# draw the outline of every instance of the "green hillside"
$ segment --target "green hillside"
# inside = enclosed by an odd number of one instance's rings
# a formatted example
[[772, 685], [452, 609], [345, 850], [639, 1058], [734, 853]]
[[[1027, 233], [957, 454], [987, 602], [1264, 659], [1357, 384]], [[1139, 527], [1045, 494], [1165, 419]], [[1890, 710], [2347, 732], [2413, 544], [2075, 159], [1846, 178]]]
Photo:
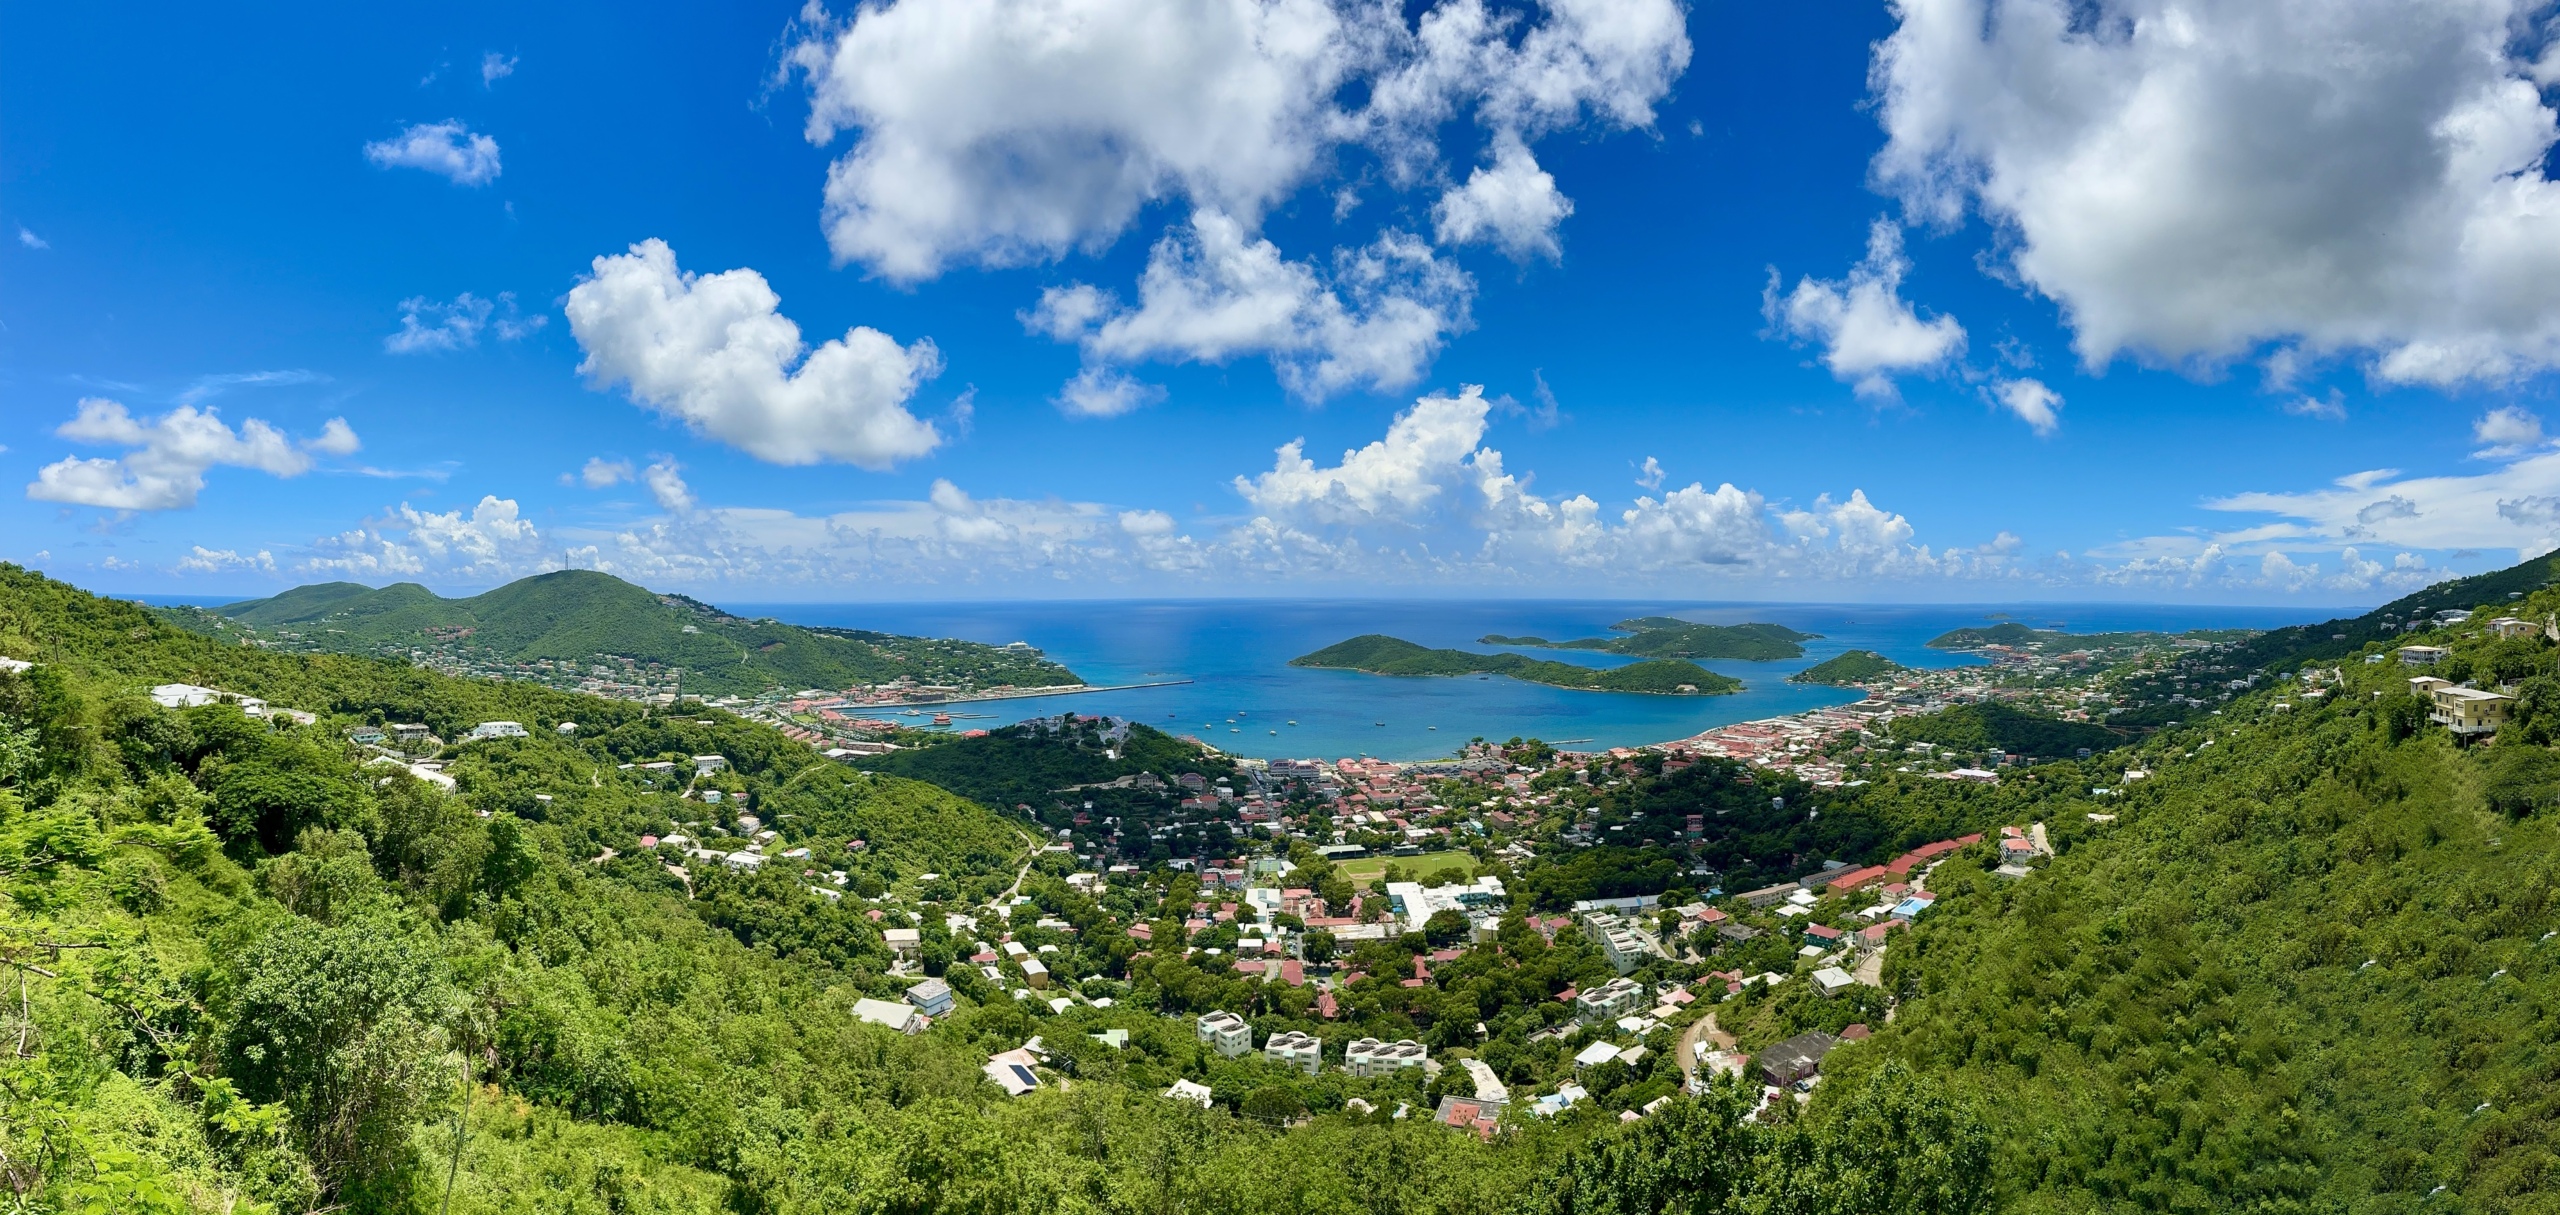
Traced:
[[1516, 654], [1479, 654], [1453, 649], [1433, 649], [1393, 637], [1374, 634], [1356, 637], [1291, 660], [1293, 666], [1348, 669], [1374, 674], [1404, 676], [1456, 676], [1472, 674], [1498, 674], [1526, 681], [1582, 690], [1711, 695], [1740, 691], [1742, 682], [1683, 660], [1655, 659], [1604, 669], [1527, 658]]
[[2013, 755], [2043, 758], [2070, 757], [2083, 747], [2099, 753], [2124, 744], [2125, 737], [2097, 724], [2067, 721], [2026, 712], [2004, 704], [1993, 702], [1950, 707], [1928, 715], [1896, 718], [1890, 728], [1894, 738], [1907, 742], [1925, 742], [1963, 752], [1982, 752], [1996, 747]]
[[1491, 645], [1588, 650], [1651, 658], [1714, 659], [1772, 661], [1803, 656], [1802, 641], [1818, 637], [1775, 624], [1755, 623], [1727, 626], [1696, 624], [1668, 617], [1643, 617], [1621, 621], [1609, 627], [1630, 635], [1553, 641], [1533, 636], [1486, 635], [1479, 642]]
[[[1012, 821], [929, 785], [830, 765], [767, 729], [687, 703], [680, 715], [523, 684], [455, 679], [387, 660], [277, 652], [180, 630], [141, 610], [0, 565], [0, 651], [39, 665], [0, 677], [0, 960], [14, 972], [10, 1050], [0, 1055], [0, 1141], [14, 1212], [400, 1215], [529, 1211], [686, 1213], [957, 1212], [1445, 1213], [1983, 1211], [1991, 1140], [1979, 1116], [1904, 1069], [1826, 1086], [1808, 1110], [1746, 1121], [1759, 1092], [1733, 1083], [1660, 1102], [1636, 1125], [1598, 1103], [1488, 1139], [1389, 1111], [1433, 1109], [1420, 1068], [1381, 1078], [1317, 1076], [1208, 1050], [1188, 1020], [1213, 1005], [1348, 1034], [1307, 1018], [1307, 991], [1243, 978], [1209, 951], [1149, 958], [1114, 924], [1143, 915], [1176, 934], [1199, 886], [1191, 875], [1120, 881], [1096, 897], [1069, 886]], [[1530, 985], [1506, 1032], [1553, 1020], [1554, 990], [1613, 972], [1595, 948], [1565, 932], [1552, 946], [1514, 916], [1499, 949], [1473, 949], [1445, 1008], [1424, 1008], [1384, 977], [1345, 997], [1360, 1025], [1437, 1021], [1441, 1049], [1511, 982]], [[969, 911], [1003, 931], [998, 901], [1021, 891], [1011, 939], [1040, 943], [1062, 973], [1115, 996], [1058, 1012], [987, 981], [945, 916]], [[505, 716], [536, 727], [531, 735], [446, 749], [451, 794], [364, 758], [342, 729], [383, 719], [451, 724]], [[205, 680], [323, 713], [316, 726], [254, 720], [225, 705], [159, 710], [137, 690], [170, 679]], [[920, 967], [947, 979], [957, 1003], [920, 1035], [863, 1023], [857, 1000], [897, 1002]], [[1038, 1037], [1051, 1053], [1040, 1090], [1008, 1099], [981, 1065]], [[702, 753], [731, 761], [713, 778], [644, 765]], [[722, 859], [748, 851], [749, 810], [773, 831], [755, 868]], [[894, 975], [887, 932], [916, 930], [919, 957]], [[1160, 1095], [1178, 1079], [1201, 1085], [1212, 1109]], [[1638, 1088], [1625, 1066], [1592, 1082]]]
[[711, 695], [750, 694], [776, 687], [840, 689], [909, 677], [926, 684], [1037, 687], [1080, 683], [1071, 671], [1040, 657], [969, 643], [846, 630], [811, 629], [735, 616], [681, 595], [655, 593], [603, 573], [571, 570], [526, 578], [474, 597], [446, 600], [413, 583], [373, 590], [350, 583], [319, 584], [214, 609], [214, 613], [259, 637], [296, 650], [415, 657], [433, 653], [454, 663], [520, 667], [540, 663], [572, 671], [601, 656], [676, 673], [684, 692]]
[[[2015, 1211], [2549, 1211], [2560, 1166], [2560, 1087], [2551, 1082], [2560, 1036], [2560, 819], [2549, 643], [2532, 638], [2543, 659], [2522, 678], [2516, 720], [2488, 743], [2459, 746], [2408, 692], [2404, 668], [2344, 664], [2345, 684], [2315, 698], [2296, 686], [2251, 692], [2208, 721], [2156, 734], [2131, 751], [2020, 776], [2016, 816], [2051, 828], [2058, 857], [2016, 883], [1991, 876], [1987, 850], [1960, 856], [1930, 879], [1940, 901], [1889, 954], [1884, 978], [1905, 997], [1882, 1053], [1984, 1102], [2034, 1115], [2002, 1121], [1996, 1135], [2001, 1205]], [[2457, 633], [2444, 637], [2464, 659], [2514, 645]], [[2526, 602], [2533, 612], [2560, 610], [2560, 594], [2544, 590]]]
[[2502, 612], [2518, 609], [2518, 600], [2550, 585], [2560, 570], [2560, 556], [2543, 556], [2503, 570], [2437, 583], [2358, 616], [2266, 631], [2237, 649], [2236, 656], [2250, 666], [2295, 666], [2305, 662], [2329, 661], [2360, 652], [2370, 644], [2392, 642], [2402, 637], [2406, 622], [2427, 620], [2439, 611], [2451, 609]]
[[1886, 678], [1909, 669], [1873, 651], [1852, 649], [1789, 677], [1794, 682], [1845, 685]]

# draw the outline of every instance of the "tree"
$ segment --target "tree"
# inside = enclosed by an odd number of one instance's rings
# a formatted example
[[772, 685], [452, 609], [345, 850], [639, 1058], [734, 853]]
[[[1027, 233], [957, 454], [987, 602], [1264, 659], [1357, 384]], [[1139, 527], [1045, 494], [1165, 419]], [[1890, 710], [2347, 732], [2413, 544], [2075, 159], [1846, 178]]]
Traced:
[[1426, 920], [1423, 934], [1431, 946], [1445, 947], [1466, 939], [1472, 925], [1463, 913], [1448, 908], [1434, 913]]
[[1306, 961], [1320, 964], [1330, 962], [1337, 954], [1338, 945], [1335, 935], [1325, 929], [1307, 933], [1302, 940], [1302, 953]]
[[278, 924], [253, 944], [242, 959], [222, 1045], [226, 1071], [252, 1103], [281, 1102], [291, 1110], [297, 1138], [329, 1195], [362, 1209], [395, 1207], [413, 1161], [412, 1130], [451, 1084], [442, 1060], [445, 1038], [437, 1026], [449, 997], [430, 945], [386, 909], [327, 926], [295, 917]]

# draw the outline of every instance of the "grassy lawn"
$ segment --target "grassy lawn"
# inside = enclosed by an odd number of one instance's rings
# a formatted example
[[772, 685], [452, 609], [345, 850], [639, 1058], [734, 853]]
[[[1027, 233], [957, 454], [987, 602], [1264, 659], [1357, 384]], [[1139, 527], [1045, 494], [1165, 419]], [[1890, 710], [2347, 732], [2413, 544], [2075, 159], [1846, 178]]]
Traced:
[[1338, 873], [1354, 883], [1364, 883], [1377, 877], [1391, 864], [1399, 866], [1406, 875], [1427, 876], [1445, 868], [1456, 868], [1472, 876], [1476, 866], [1475, 858], [1466, 851], [1450, 850], [1409, 857], [1372, 857], [1339, 863], [1336, 867]]

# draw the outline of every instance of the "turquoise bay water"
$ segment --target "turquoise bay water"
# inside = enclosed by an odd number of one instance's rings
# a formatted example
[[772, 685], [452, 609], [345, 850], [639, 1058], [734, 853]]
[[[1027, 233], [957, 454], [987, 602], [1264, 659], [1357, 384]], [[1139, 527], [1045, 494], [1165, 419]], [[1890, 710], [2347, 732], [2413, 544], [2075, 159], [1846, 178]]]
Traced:
[[[1856, 699], [1856, 692], [1787, 683], [1786, 676], [1848, 649], [1870, 649], [1915, 667], [1949, 667], [1974, 660], [1927, 649], [1924, 642], [1950, 629], [2007, 619], [2077, 632], [2278, 626], [2328, 617], [2324, 611], [2143, 605], [1980, 605], [1874, 606], [1531, 601], [1077, 601], [937, 604], [729, 605], [729, 610], [798, 624], [856, 627], [999, 644], [1027, 640], [1095, 685], [1189, 678], [1191, 684], [956, 706], [954, 728], [989, 727], [1065, 711], [1130, 717], [1243, 755], [1262, 758], [1372, 756], [1403, 761], [1445, 756], [1473, 737], [1532, 736], [1592, 748], [1666, 741], [1724, 724], [1797, 712]], [[1499, 677], [1403, 678], [1289, 667], [1289, 659], [1362, 633], [1384, 633], [1430, 646], [1489, 651], [1474, 639], [1490, 633], [1564, 639], [1605, 634], [1610, 623], [1643, 615], [1670, 615], [1706, 623], [1769, 621], [1821, 635], [1801, 659], [1767, 663], [1719, 661], [1702, 664], [1743, 680], [1745, 691], [1724, 697], [1677, 697], [1564, 690]], [[1632, 660], [1577, 651], [1521, 650], [1532, 656], [1606, 667]]]

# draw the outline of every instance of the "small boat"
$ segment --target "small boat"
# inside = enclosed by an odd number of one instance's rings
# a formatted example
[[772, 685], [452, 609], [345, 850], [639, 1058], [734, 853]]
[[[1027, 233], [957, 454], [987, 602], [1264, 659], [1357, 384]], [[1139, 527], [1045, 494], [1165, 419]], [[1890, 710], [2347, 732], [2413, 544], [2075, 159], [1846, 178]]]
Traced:
[[910, 709], [904, 711], [902, 715], [907, 716], [922, 716], [921, 711], [916, 709]]
[[1275, 728], [1267, 732], [1271, 735], [1276, 736], [1278, 732]]
[[1295, 726], [1299, 723], [1294, 719], [1290, 719], [1285, 723], [1291, 726]]
[[1374, 722], [1375, 726], [1383, 727], [1387, 724], [1382, 720]]
[[1432, 731], [1436, 731], [1438, 727], [1436, 725], [1426, 726], [1426, 729]]
[[947, 726], [951, 724], [951, 716], [946, 713], [938, 713], [933, 716], [933, 724], [937, 726]]

